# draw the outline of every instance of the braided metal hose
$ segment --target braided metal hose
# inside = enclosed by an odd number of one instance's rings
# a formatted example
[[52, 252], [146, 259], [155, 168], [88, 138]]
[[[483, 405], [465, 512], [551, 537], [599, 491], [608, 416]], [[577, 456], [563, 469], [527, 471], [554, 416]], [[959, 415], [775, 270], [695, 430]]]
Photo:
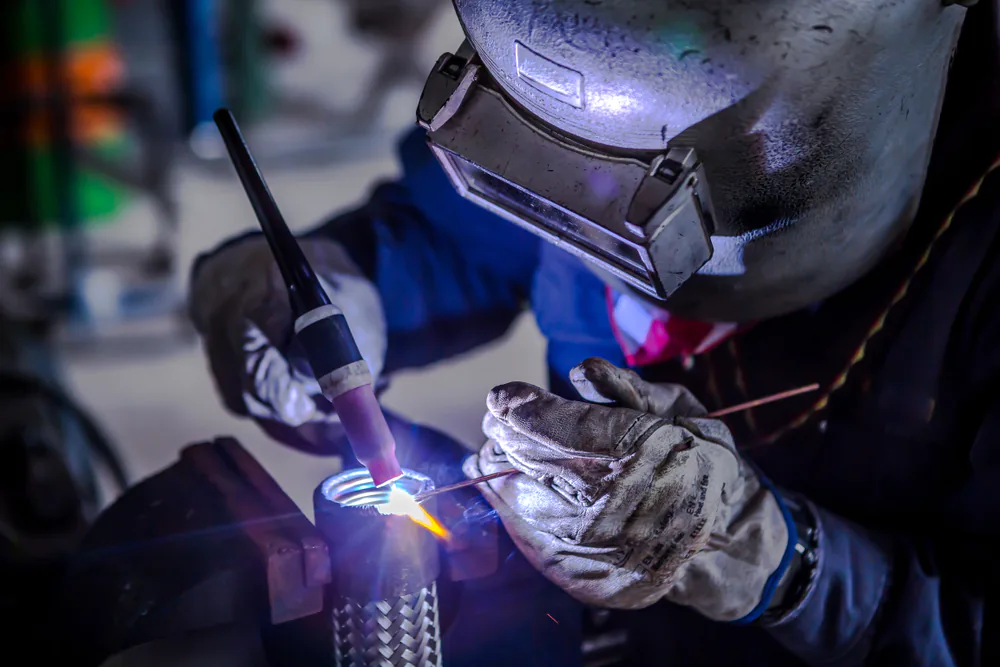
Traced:
[[345, 599], [333, 612], [334, 652], [335, 664], [341, 667], [441, 667], [441, 645], [436, 582], [429, 587], [393, 600], [373, 602], [363, 605]]
[[[367, 471], [359, 468], [328, 478], [316, 490], [314, 497], [316, 524], [328, 542], [334, 580], [331, 596], [334, 665], [338, 667], [440, 667], [442, 654], [436, 581], [440, 568], [437, 544], [431, 533], [402, 516], [382, 516], [370, 508], [388, 500], [388, 490], [375, 488]], [[423, 475], [404, 469], [404, 477], [393, 485], [415, 495], [433, 488], [433, 482]]]

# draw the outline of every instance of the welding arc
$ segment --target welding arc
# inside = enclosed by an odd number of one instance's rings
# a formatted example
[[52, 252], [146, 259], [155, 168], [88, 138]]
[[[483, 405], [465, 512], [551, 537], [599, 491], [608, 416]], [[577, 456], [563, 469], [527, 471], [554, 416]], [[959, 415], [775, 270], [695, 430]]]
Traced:
[[[818, 390], [821, 386], [817, 383], [774, 394], [719, 410], [706, 414], [707, 418], [716, 418], [796, 396]], [[445, 486], [416, 495], [414, 500], [421, 502], [433, 496], [471, 486], [497, 478], [510, 475], [519, 472], [516, 468], [508, 469]]]

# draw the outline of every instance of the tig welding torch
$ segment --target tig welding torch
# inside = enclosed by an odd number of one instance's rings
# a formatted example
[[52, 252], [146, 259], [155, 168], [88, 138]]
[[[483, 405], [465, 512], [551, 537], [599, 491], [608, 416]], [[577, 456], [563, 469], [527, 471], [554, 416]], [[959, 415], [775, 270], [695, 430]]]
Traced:
[[403, 475], [395, 454], [395, 442], [373, 391], [373, 377], [359, 350], [342, 311], [332, 303], [284, 220], [232, 114], [228, 109], [218, 109], [214, 118], [232, 161], [256, 215], [287, 288], [294, 319], [294, 331], [325, 397], [331, 401], [339, 417], [356, 458], [368, 469], [376, 486], [385, 486]]

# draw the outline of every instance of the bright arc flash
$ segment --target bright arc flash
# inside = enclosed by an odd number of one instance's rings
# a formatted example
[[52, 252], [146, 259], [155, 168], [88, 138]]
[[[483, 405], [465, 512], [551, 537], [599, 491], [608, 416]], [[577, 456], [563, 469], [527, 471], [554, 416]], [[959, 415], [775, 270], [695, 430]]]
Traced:
[[389, 492], [388, 502], [374, 506], [380, 514], [387, 515], [407, 516], [415, 523], [425, 528], [441, 539], [448, 539], [449, 535], [448, 531], [418, 503], [414, 497], [404, 490], [394, 486]]

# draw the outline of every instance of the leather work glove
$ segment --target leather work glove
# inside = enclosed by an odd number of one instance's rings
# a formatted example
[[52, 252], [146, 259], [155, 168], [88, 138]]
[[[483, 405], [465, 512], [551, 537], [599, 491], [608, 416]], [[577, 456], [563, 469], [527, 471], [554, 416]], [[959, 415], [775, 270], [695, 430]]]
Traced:
[[523, 473], [497, 478], [479, 486], [525, 557], [548, 578], [585, 604], [622, 609], [640, 609], [663, 599], [694, 608], [713, 620], [740, 620], [760, 605], [771, 576], [781, 566], [788, 542], [788, 527], [777, 501], [739, 455], [723, 422], [705, 418], [705, 408], [684, 388], [674, 385], [654, 385], [601, 359], [589, 359], [571, 372], [571, 380], [588, 402], [565, 400], [530, 384], [515, 382], [496, 387], [488, 394], [483, 430], [489, 440], [463, 467], [467, 476], [474, 477], [514, 467]]
[[[289, 355], [293, 348], [293, 318], [285, 285], [263, 235], [244, 237], [196, 261], [191, 280], [189, 308], [192, 321], [202, 338], [213, 378], [226, 407], [237, 415], [254, 417], [272, 436], [284, 443], [314, 453], [323, 452], [332, 443], [341, 439], [342, 430], [331, 403], [323, 396], [304, 356]], [[379, 294], [338, 244], [325, 238], [303, 237], [298, 242], [332, 302], [343, 311], [361, 353], [376, 379], [383, 368], [386, 346], [386, 323]]]

